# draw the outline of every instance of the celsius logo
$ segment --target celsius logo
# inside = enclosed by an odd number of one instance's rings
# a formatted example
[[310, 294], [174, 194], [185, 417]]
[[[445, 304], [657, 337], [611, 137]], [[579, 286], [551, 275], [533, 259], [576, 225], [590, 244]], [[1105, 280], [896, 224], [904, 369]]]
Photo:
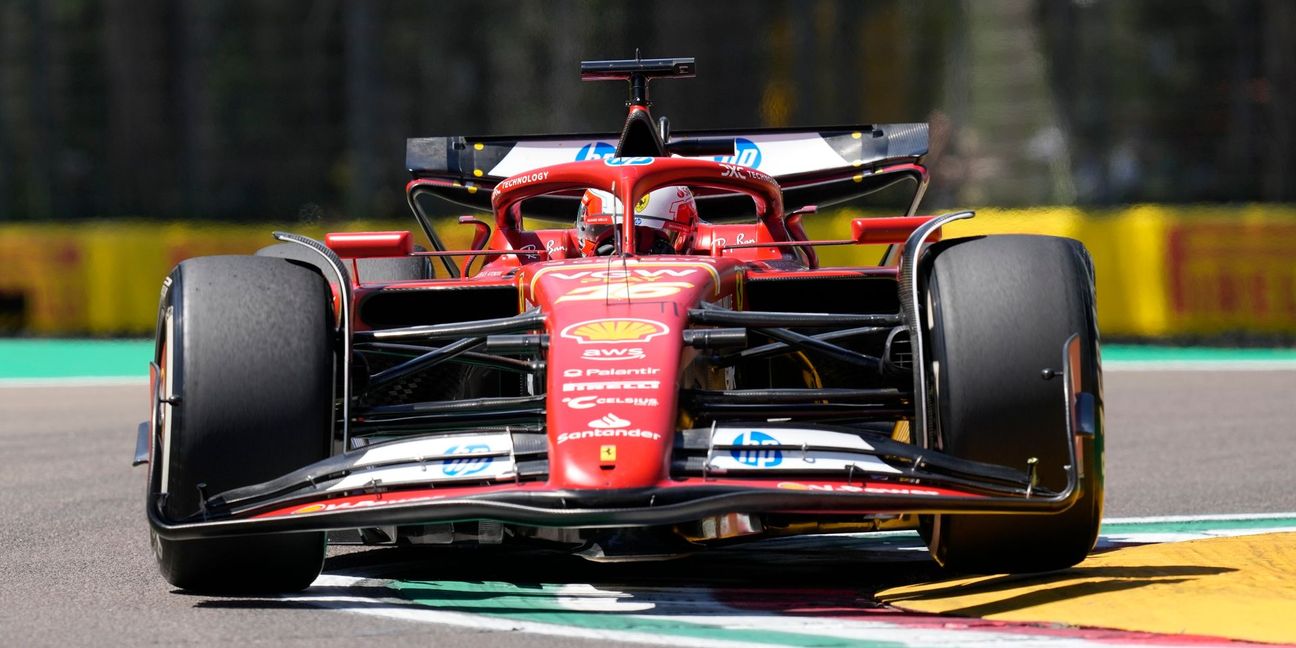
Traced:
[[[463, 476], [472, 475], [484, 471], [492, 461], [492, 457], [474, 456], [469, 456], [462, 458], [444, 460], [442, 471], [446, 476]], [[490, 452], [490, 447], [484, 444], [473, 444], [462, 446], [453, 446], [446, 450], [446, 455], [477, 455]]]
[[615, 151], [613, 146], [604, 142], [595, 142], [584, 146], [577, 152], [576, 161], [582, 161], [604, 159], [614, 157]]
[[606, 429], [623, 428], [629, 426], [630, 422], [619, 417], [614, 414], [610, 413], [600, 418], [591, 421], [587, 423], [591, 428], [600, 429]]
[[714, 161], [723, 163], [734, 164], [750, 168], [758, 168], [762, 160], [762, 153], [758, 146], [750, 140], [745, 138], [735, 138], [735, 155], [731, 156], [714, 156]]
[[[782, 451], [777, 449], [763, 450], [734, 449], [730, 451], [733, 459], [747, 466], [768, 468], [778, 466], [782, 461]], [[780, 445], [779, 441], [770, 435], [759, 431], [752, 431], [746, 434], [740, 434], [734, 438], [732, 445], [739, 446], [775, 446]]]
[[612, 397], [579, 396], [563, 398], [563, 402], [571, 408], [580, 410], [593, 408], [599, 405], [624, 405], [642, 407], [658, 407], [658, 399], [651, 397]]

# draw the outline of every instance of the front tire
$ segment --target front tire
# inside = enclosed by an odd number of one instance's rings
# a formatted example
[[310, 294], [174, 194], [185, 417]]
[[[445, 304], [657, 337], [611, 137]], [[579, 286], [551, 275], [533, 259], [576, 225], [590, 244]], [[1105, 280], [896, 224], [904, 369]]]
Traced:
[[1028, 457], [1038, 458], [1040, 484], [1056, 491], [1065, 488], [1068, 457], [1063, 379], [1043, 380], [1042, 369], [1062, 370], [1063, 345], [1073, 333], [1080, 335], [1084, 391], [1096, 397], [1097, 435], [1092, 446], [1085, 448], [1081, 499], [1064, 513], [1049, 515], [939, 515], [930, 521], [929, 545], [935, 560], [950, 570], [985, 573], [1033, 572], [1067, 568], [1083, 560], [1096, 542], [1103, 504], [1101, 379], [1092, 266], [1088, 253], [1078, 241], [1058, 237], [1004, 235], [946, 241], [934, 246], [929, 285], [931, 357], [935, 366], [935, 385], [940, 449], [953, 456], [1025, 469]]
[[[158, 348], [163, 385], [178, 402], [161, 406], [162, 451], [155, 482], [166, 492], [163, 508], [168, 519], [181, 520], [199, 513], [200, 485], [208, 497], [229, 489], [266, 481], [329, 456], [332, 422], [333, 348], [330, 289], [322, 277], [312, 269], [277, 258], [242, 256], [196, 258], [184, 261], [172, 271], [170, 286], [164, 297]], [[310, 533], [174, 541], [152, 536], [160, 572], [173, 586], [199, 592], [237, 594], [297, 591], [306, 588], [319, 573], [325, 554], [325, 533]]]

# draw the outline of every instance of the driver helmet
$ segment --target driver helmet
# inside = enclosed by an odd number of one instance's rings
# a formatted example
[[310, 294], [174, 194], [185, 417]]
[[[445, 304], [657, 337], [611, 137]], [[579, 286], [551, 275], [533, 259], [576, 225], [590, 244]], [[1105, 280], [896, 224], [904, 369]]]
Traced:
[[[683, 186], [668, 186], [653, 191], [643, 196], [636, 205], [633, 216], [636, 236], [635, 249], [638, 254], [674, 254], [686, 252], [697, 220], [696, 204], [690, 188]], [[582, 256], [599, 256], [614, 253], [613, 231], [622, 221], [623, 210], [620, 201], [609, 192], [589, 189], [582, 197], [576, 221], [576, 233]]]

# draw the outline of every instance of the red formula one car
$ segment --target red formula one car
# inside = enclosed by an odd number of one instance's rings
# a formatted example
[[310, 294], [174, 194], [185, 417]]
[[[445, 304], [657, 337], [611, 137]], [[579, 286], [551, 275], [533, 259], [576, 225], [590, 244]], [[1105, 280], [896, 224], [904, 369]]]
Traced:
[[[609, 561], [674, 556], [722, 542], [828, 531], [920, 530], [940, 564], [960, 570], [1021, 572], [1068, 567], [1084, 558], [1096, 539], [1102, 503], [1101, 385], [1091, 261], [1079, 242], [1046, 236], [991, 236], [939, 241], [942, 224], [973, 215], [913, 216], [927, 180], [925, 124], [677, 133], [650, 117], [647, 88], [653, 77], [693, 76], [692, 58], [585, 62], [583, 77], [630, 81], [629, 110], [622, 133], [568, 136], [419, 138], [408, 141], [409, 201], [431, 249], [415, 247], [410, 232], [333, 233], [322, 242], [287, 233], [257, 255], [196, 258], [180, 263], [164, 283], [158, 322], [151, 418], [140, 426], [137, 462], [149, 464], [147, 515], [161, 572], [175, 586], [200, 591], [285, 591], [305, 588], [318, 575], [329, 538], [379, 544], [528, 543]], [[801, 223], [822, 206], [906, 182], [916, 189], [904, 215], [855, 219], [839, 240], [808, 240]], [[470, 250], [447, 251], [420, 201], [429, 194], [494, 213], [493, 223], [461, 217], [476, 234]], [[890, 243], [876, 266], [821, 267], [816, 246]], [[557, 229], [527, 229], [539, 217], [566, 219]]]

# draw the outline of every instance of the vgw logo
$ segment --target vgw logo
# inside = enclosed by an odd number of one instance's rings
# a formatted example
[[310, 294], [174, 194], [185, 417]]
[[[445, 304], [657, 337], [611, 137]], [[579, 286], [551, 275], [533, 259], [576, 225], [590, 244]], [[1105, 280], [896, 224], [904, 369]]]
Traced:
[[614, 157], [615, 153], [615, 148], [610, 144], [603, 142], [595, 142], [584, 146], [579, 150], [576, 157], [576, 161], [596, 160]]
[[722, 163], [734, 164], [750, 168], [758, 168], [762, 160], [762, 153], [758, 146], [750, 140], [745, 138], [735, 138], [735, 155], [731, 156], [714, 156], [714, 161]]
[[[782, 461], [782, 451], [777, 449], [764, 450], [758, 449], [735, 449], [730, 451], [733, 459], [747, 466], [768, 468], [778, 466]], [[780, 445], [779, 441], [770, 435], [759, 431], [752, 431], [745, 434], [740, 434], [732, 440], [732, 445], [757, 447], [762, 446], [775, 446]]]
[[[442, 472], [448, 476], [464, 476], [476, 474], [485, 470], [493, 460], [493, 457], [469, 456], [464, 458], [448, 459], [443, 462]], [[452, 446], [445, 452], [449, 455], [472, 455], [490, 452], [490, 446], [483, 444], [472, 444], [463, 446]]]

